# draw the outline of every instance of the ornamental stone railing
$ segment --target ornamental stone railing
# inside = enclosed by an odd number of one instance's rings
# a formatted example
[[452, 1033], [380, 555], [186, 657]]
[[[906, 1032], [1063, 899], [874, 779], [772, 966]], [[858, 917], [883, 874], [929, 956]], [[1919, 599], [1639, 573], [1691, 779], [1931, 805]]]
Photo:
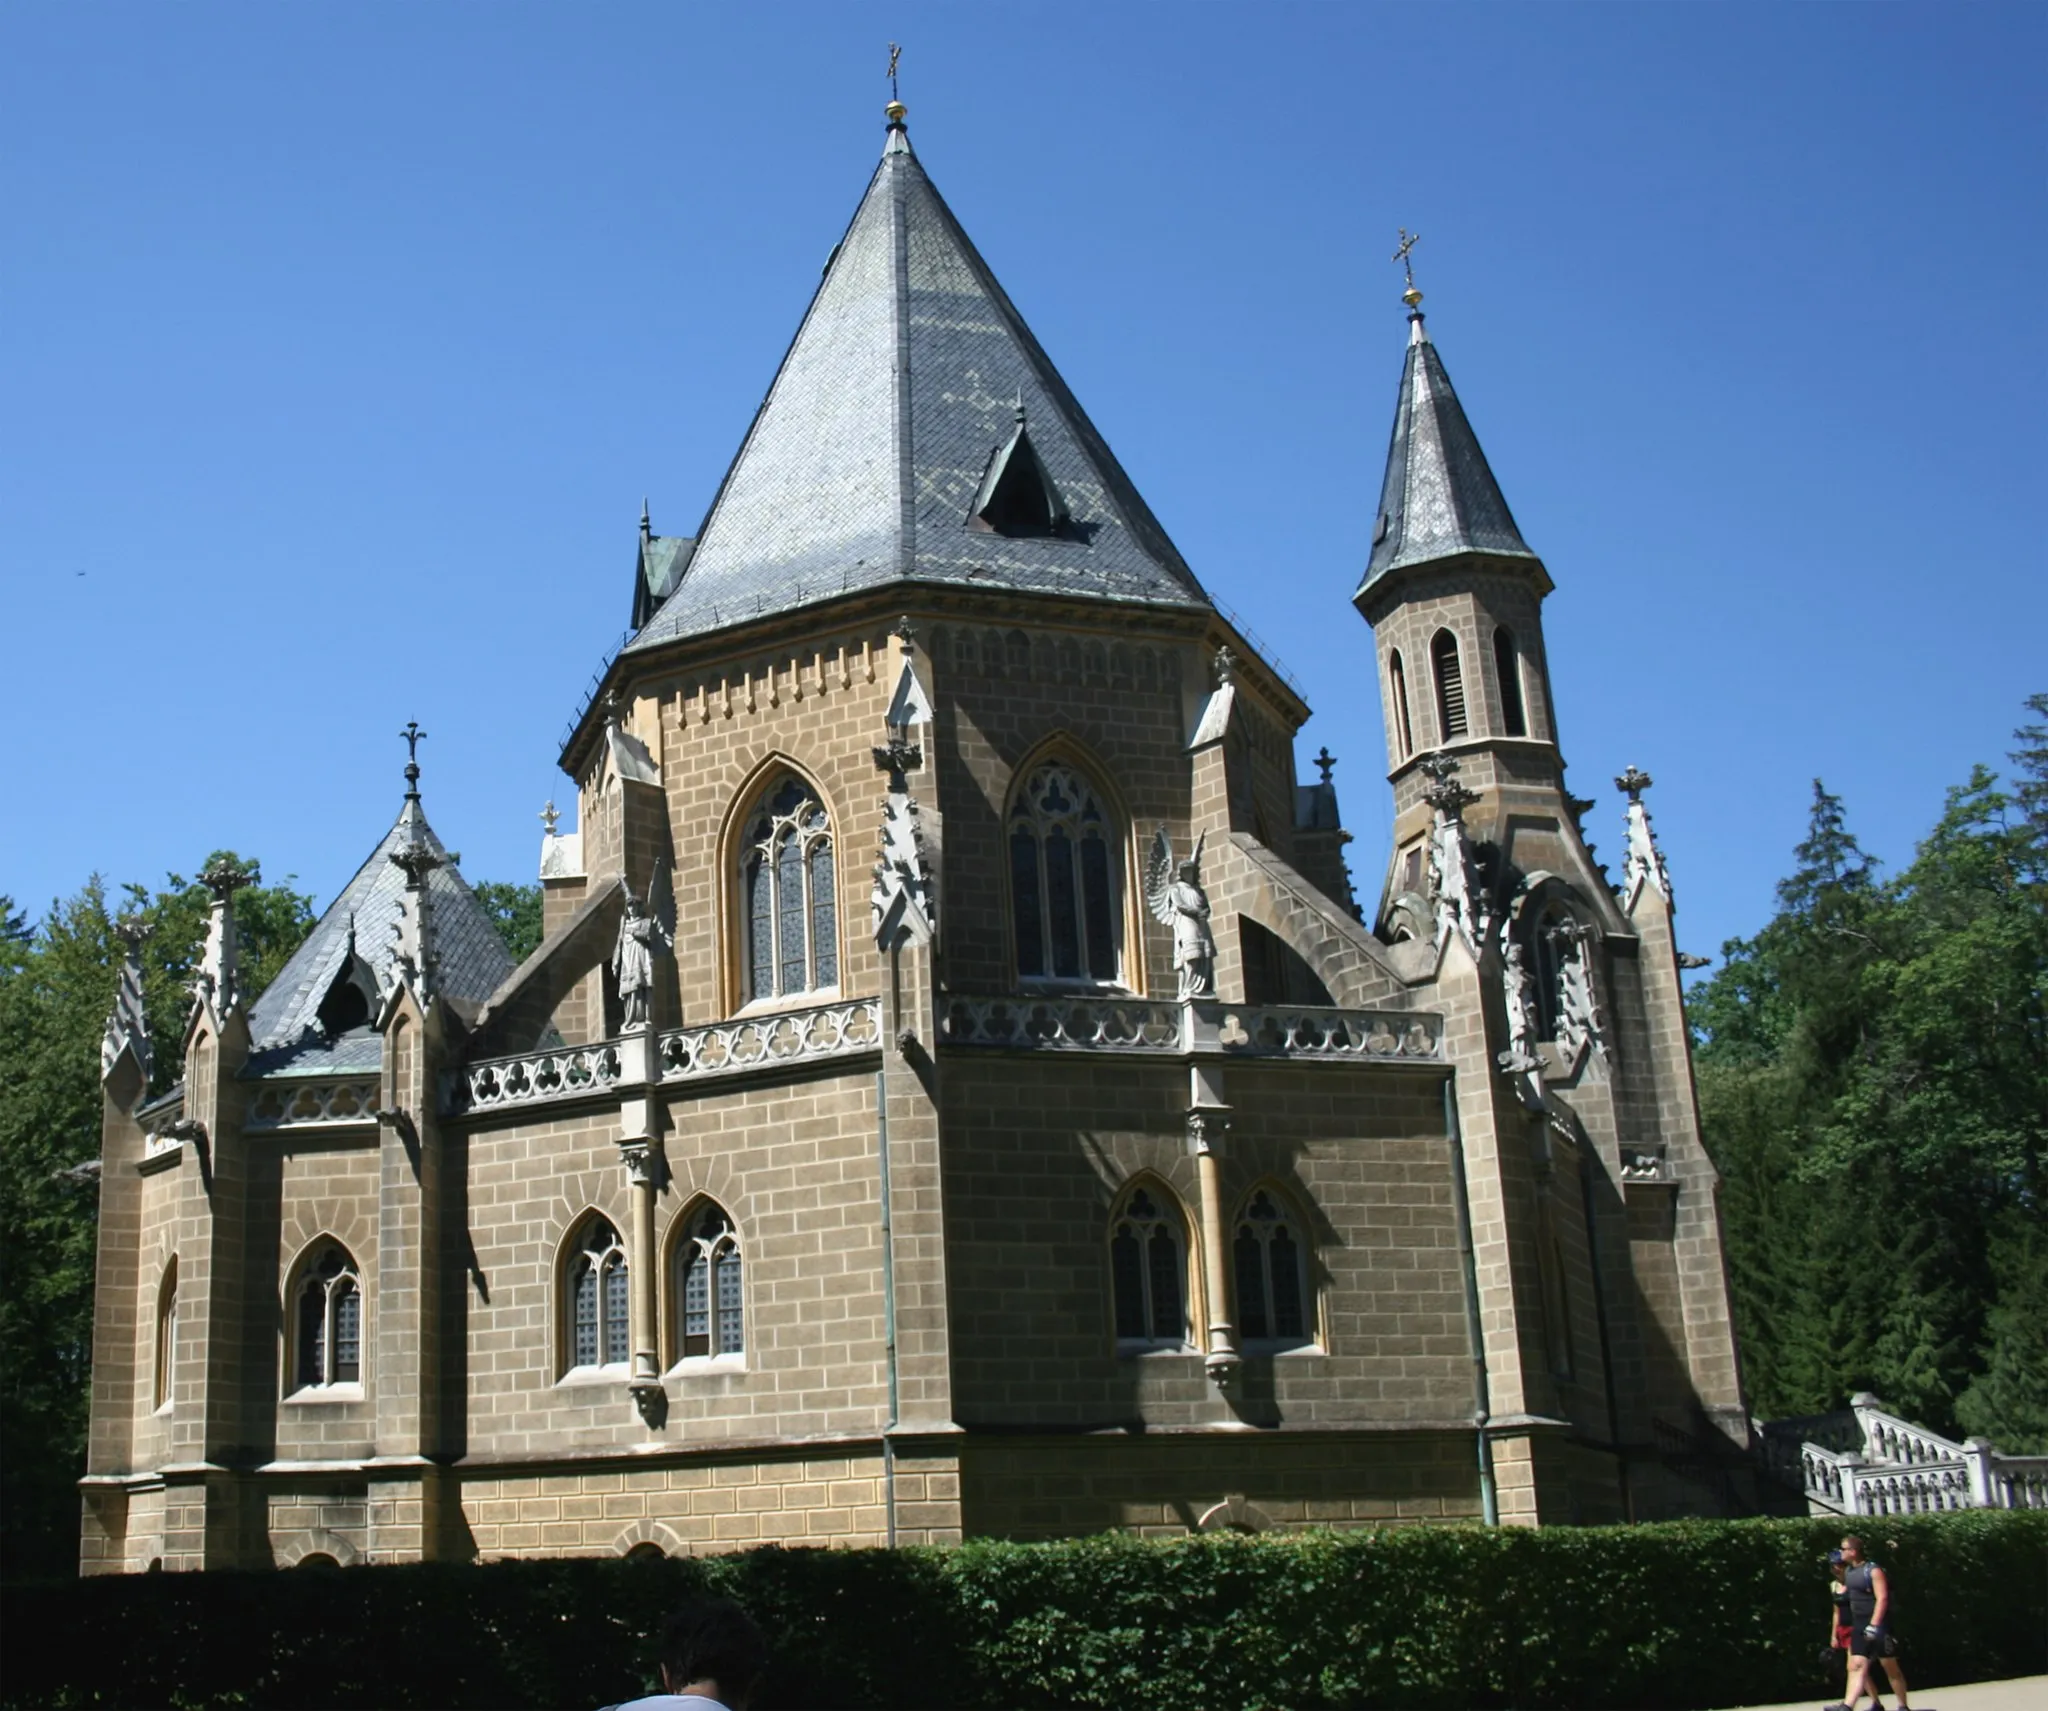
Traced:
[[620, 1081], [621, 1061], [616, 1041], [589, 1046], [547, 1049], [471, 1063], [447, 1078], [445, 1107], [452, 1115], [587, 1097], [606, 1092]]
[[364, 1077], [304, 1079], [262, 1083], [255, 1090], [242, 1126], [248, 1133], [361, 1125], [374, 1121], [380, 1085], [375, 1076]]
[[1885, 1516], [1981, 1508], [2048, 1508], [2048, 1457], [2003, 1455], [1985, 1438], [1975, 1437], [1958, 1444], [1890, 1413], [1870, 1393], [1858, 1393], [1849, 1411], [1766, 1425], [1761, 1434], [1767, 1466], [1785, 1467], [1784, 1447], [1796, 1433], [1800, 1438], [1797, 1474], [1811, 1510], [1824, 1513]]
[[1216, 1055], [1326, 1062], [1443, 1060], [1441, 1018], [1423, 1013], [1286, 1006], [1246, 1006], [1196, 1001], [1188, 1003], [1111, 998], [1049, 996], [1041, 998], [956, 998], [949, 1002], [942, 1025], [942, 1040], [947, 1045], [1025, 1050], [1088, 1051], [1153, 1055]]
[[879, 1050], [882, 1029], [879, 1000], [857, 999], [796, 1011], [739, 1019], [663, 1033], [657, 1041], [658, 1078], [664, 1085], [805, 1064]]

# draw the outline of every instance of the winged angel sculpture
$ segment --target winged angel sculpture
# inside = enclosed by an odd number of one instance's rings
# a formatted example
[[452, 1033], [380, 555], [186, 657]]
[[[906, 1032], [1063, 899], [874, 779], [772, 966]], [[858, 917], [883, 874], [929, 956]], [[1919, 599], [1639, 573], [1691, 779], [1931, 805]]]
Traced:
[[673, 948], [675, 931], [673, 894], [665, 858], [658, 860], [649, 882], [647, 904], [628, 889], [612, 965], [622, 1009], [622, 1032], [634, 1032], [649, 1025], [653, 978], [653, 947], [658, 943], [665, 949]]
[[1215, 946], [1208, 924], [1210, 905], [1200, 884], [1200, 859], [1205, 836], [1199, 838], [1191, 857], [1175, 866], [1171, 841], [1163, 825], [1156, 832], [1146, 869], [1145, 896], [1152, 915], [1160, 922], [1171, 927], [1173, 934], [1173, 960], [1178, 978], [1178, 999], [1186, 1000], [1213, 995]]

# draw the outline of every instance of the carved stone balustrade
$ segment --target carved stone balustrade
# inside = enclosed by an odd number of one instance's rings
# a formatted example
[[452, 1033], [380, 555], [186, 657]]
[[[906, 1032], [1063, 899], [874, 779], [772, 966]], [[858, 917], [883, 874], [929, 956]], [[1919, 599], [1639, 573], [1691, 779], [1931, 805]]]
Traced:
[[616, 1041], [593, 1046], [555, 1048], [476, 1062], [448, 1077], [444, 1085], [444, 1107], [451, 1115], [583, 1098], [608, 1091], [620, 1080], [621, 1064]]
[[1858, 1393], [1849, 1411], [1767, 1424], [1760, 1431], [1766, 1466], [1783, 1469], [1785, 1445], [1799, 1438], [1798, 1475], [1812, 1512], [1885, 1516], [1980, 1508], [2048, 1508], [2048, 1457], [2005, 1456], [1982, 1437], [1957, 1444], [1888, 1412], [1870, 1393]]
[[372, 1123], [380, 1086], [375, 1076], [274, 1081], [258, 1084], [242, 1126], [249, 1133], [340, 1127]]
[[1005, 998], [957, 998], [950, 1003], [941, 1029], [945, 1045], [1020, 1050], [1093, 1051], [1151, 1055], [1247, 1057], [1312, 1062], [1442, 1062], [1441, 1018], [1423, 1013], [1085, 997]]
[[879, 1050], [881, 1042], [880, 1003], [874, 999], [857, 999], [807, 1009], [717, 1023], [663, 1033], [657, 1041], [658, 1076], [663, 1085], [807, 1064]]

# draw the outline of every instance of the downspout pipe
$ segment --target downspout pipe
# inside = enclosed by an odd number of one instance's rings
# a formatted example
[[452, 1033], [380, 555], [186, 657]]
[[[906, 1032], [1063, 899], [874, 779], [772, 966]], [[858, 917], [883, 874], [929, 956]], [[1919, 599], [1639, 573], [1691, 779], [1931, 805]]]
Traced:
[[1490, 1385], [1480, 1307], [1461, 1126], [1458, 1117], [1454, 1075], [1445, 1080], [1443, 1094], [1446, 1132], [1450, 1148], [1451, 1177], [1462, 1272], [1466, 1322], [1474, 1369], [1474, 1428], [1483, 1523], [1489, 1526], [1499, 1525], [1499, 1510], [1489, 1432], [1490, 1416]]
[[893, 1550], [897, 1543], [896, 1473], [893, 1433], [899, 1419], [898, 1356], [891, 1217], [891, 1198], [886, 1069], [877, 1069], [875, 1083], [877, 1107], [878, 1176], [883, 1287], [884, 1345], [887, 1386], [888, 1417], [882, 1436], [886, 1545]]

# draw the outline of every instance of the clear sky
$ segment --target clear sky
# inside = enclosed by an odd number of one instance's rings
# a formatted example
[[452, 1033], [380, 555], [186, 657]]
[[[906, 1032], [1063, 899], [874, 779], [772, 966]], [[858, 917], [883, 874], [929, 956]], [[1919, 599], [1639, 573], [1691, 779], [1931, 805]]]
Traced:
[[1432, 331], [1527, 538], [1557, 581], [1545, 620], [1565, 751], [1604, 858], [1620, 865], [1619, 769], [1644, 766], [1692, 951], [1762, 923], [1821, 775], [1869, 848], [1898, 865], [1975, 760], [2001, 764], [2025, 695], [2048, 687], [2043, 545], [2048, 7], [2027, 6], [684, 5], [55, 5], [0, 8], [0, 545], [6, 817], [0, 886], [37, 912], [95, 872], [154, 881], [232, 846], [328, 901], [388, 826], [402, 791], [400, 725], [421, 722], [428, 811], [472, 878], [531, 879], [562, 726], [626, 620], [640, 498], [662, 533], [693, 533], [881, 148], [885, 42], [900, 39], [912, 135], [925, 165], [1198, 574], [1276, 649], [1317, 708], [1301, 750], [1334, 749], [1359, 890], [1377, 895], [1389, 817], [1369, 632], [1347, 603], [1367, 554], [1405, 333], [1393, 234], [1411, 227]]

